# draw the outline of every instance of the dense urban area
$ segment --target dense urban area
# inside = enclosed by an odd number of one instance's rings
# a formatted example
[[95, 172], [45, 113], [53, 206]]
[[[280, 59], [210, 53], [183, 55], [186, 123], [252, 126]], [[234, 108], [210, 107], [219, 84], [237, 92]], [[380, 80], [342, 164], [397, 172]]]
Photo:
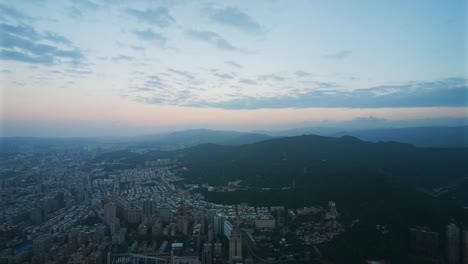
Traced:
[[[360, 218], [345, 220], [340, 213], [340, 204], [332, 200], [297, 208], [281, 205], [252, 205], [247, 202], [227, 204], [205, 199], [211, 193], [232, 193], [250, 188], [240, 180], [232, 181], [223, 186], [213, 186], [206, 183], [186, 183], [181, 175], [189, 169], [175, 158], [163, 158], [147, 160], [131, 168], [122, 165], [127, 158], [123, 157], [103, 160], [96, 157], [113, 150], [81, 144], [40, 150], [26, 147], [14, 153], [4, 154], [1, 159], [0, 218], [0, 263], [67, 263], [71, 264], [130, 263], [188, 263], [192, 264], [241, 263], [333, 263], [325, 246], [347, 232], [351, 232], [360, 225]], [[415, 226], [407, 230], [409, 244], [404, 246], [424, 263], [468, 263], [468, 231], [451, 222], [440, 233], [427, 227]], [[390, 236], [387, 224], [374, 225], [375, 232], [380, 236]], [[390, 263], [385, 257], [373, 259], [368, 255], [360, 258], [369, 263]], [[281, 188], [290, 191], [295, 189], [294, 182], [292, 186]]]

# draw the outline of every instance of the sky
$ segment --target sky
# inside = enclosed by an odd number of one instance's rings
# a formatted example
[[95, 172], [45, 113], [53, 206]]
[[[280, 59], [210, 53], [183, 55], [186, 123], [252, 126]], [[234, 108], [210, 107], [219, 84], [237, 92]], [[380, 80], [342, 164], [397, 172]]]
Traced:
[[133, 135], [188, 128], [202, 128], [252, 130], [293, 127], [303, 124], [337, 123], [363, 119], [420, 124], [423, 119], [426, 125], [437, 124], [457, 124], [468, 119], [468, 5], [466, 1], [435, 1], [429, 0], [401, 1], [344, 0], [316, 1], [186, 1], [74, 0], [70, 1], [27, 0], [23, 1], [0, 1], [0, 136], [106, 136]]

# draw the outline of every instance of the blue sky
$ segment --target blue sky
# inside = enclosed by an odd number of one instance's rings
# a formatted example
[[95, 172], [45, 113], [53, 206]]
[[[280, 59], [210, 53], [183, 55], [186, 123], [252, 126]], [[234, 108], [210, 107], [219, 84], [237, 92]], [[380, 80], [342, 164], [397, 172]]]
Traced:
[[138, 133], [138, 128], [154, 129], [201, 126], [246, 129], [323, 120], [348, 120], [370, 116], [389, 119], [468, 118], [468, 106], [467, 3], [463, 1], [183, 1], [131, 1], [81, 0], [63, 1], [0, 1], [0, 75], [2, 87], [2, 135], [34, 135], [38, 123], [47, 124], [51, 136], [60, 126], [79, 127], [97, 130], [95, 124], [101, 124], [99, 135], [112, 132], [115, 125], [131, 128], [129, 133]]

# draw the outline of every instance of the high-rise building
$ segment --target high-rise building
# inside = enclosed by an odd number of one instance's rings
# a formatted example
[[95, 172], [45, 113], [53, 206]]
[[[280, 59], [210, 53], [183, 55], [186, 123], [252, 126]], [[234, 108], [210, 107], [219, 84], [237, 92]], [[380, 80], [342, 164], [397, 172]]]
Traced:
[[457, 225], [453, 224], [449, 224], [446, 228], [447, 250], [447, 259], [448, 263], [453, 264], [459, 264], [460, 260], [460, 231]]
[[142, 211], [142, 215], [146, 217], [152, 216], [156, 214], [156, 204], [154, 200], [150, 199], [146, 199], [141, 202]]
[[104, 220], [106, 224], [110, 224], [115, 217], [116, 217], [116, 205], [113, 203], [109, 203], [104, 206]]
[[428, 260], [433, 259], [437, 256], [439, 248], [439, 234], [430, 230], [426, 228], [420, 227], [410, 228], [410, 239], [411, 251], [416, 254], [421, 256]]
[[163, 207], [158, 209], [159, 216], [164, 223], [168, 223], [170, 222], [170, 218], [171, 214], [170, 208], [166, 207]]
[[219, 242], [215, 242], [214, 245], [214, 257], [218, 259], [219, 257], [220, 259], [223, 251], [222, 244], [222, 243]]
[[130, 206], [127, 210], [127, 221], [130, 223], [139, 223], [140, 221], [140, 211], [138, 207], [134, 206]]
[[219, 213], [214, 216], [214, 232], [215, 236], [223, 235], [224, 233], [224, 222], [227, 218], [226, 215], [222, 214], [223, 213]]
[[213, 256], [213, 243], [204, 243], [203, 247], [202, 258], [202, 264], [212, 264]]
[[237, 260], [242, 259], [242, 237], [239, 229], [237, 227], [232, 230], [230, 239], [229, 244], [229, 259], [230, 263], [235, 263], [236, 261]]
[[113, 235], [119, 231], [120, 227], [120, 222], [119, 218], [115, 217], [116, 218], [113, 218], [109, 224], [111, 233], [111, 235]]
[[462, 254], [463, 260], [463, 264], [468, 264], [468, 230], [466, 229], [464, 229], [462, 234], [463, 240]]
[[201, 225], [199, 224], [195, 224], [193, 228], [192, 237], [191, 235], [192, 245], [192, 249], [196, 252], [198, 252], [200, 249], [200, 245], [201, 237], [200, 239], [201, 233]]
[[228, 240], [230, 240], [232, 231], [233, 230], [233, 226], [230, 222], [229, 220], [225, 220], [224, 223], [223, 231], [225, 236]]
[[47, 254], [49, 251], [52, 245], [52, 240], [51, 236], [47, 235], [43, 235], [39, 237], [35, 239], [34, 239], [32, 244], [33, 250], [34, 255], [38, 255]]
[[214, 222], [214, 218], [216, 214], [216, 209], [208, 209], [206, 212], [208, 224], [212, 224], [213, 226]]
[[211, 224], [208, 225], [208, 229], [207, 236], [208, 242], [212, 242], [214, 238], [213, 227], [213, 225]]

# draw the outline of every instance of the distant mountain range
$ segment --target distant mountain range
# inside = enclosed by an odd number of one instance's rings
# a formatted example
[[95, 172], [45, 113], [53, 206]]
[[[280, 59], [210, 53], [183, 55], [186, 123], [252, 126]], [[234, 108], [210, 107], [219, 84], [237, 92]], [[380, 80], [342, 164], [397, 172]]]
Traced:
[[425, 127], [403, 128], [370, 129], [364, 130], [346, 131], [335, 134], [336, 136], [351, 135], [366, 141], [376, 142], [381, 141], [393, 141], [412, 144], [421, 147], [468, 147], [468, 126], [462, 126], [460, 127]]
[[146, 136], [134, 138], [137, 146], [178, 146], [189, 147], [201, 144], [211, 143], [221, 145], [236, 145], [249, 144], [275, 138], [287, 137], [305, 135], [315, 135], [337, 137], [349, 135], [365, 141], [375, 142], [384, 141], [384, 142], [391, 141], [412, 144], [419, 147], [468, 147], [468, 126], [462, 126], [458, 127], [427, 127], [393, 128], [344, 130], [339, 128], [322, 127], [299, 128], [280, 131], [237, 132], [235, 131], [223, 131], [203, 129], [189, 130], [175, 132], [163, 135]]
[[223, 145], [238, 145], [254, 143], [272, 138], [271, 136], [265, 134], [245, 132], [227, 131], [223, 131], [203, 129], [195, 129], [193, 130], [187, 130], [174, 132], [166, 134], [160, 134], [135, 137], [133, 140], [134, 146], [143, 147], [159, 147], [170, 146], [189, 147], [207, 143]]
[[468, 126], [459, 126], [457, 127], [422, 127], [400, 128], [360, 129], [347, 130], [330, 127], [309, 127], [278, 131], [262, 131], [248, 132], [226, 131], [203, 129], [186, 130], [169, 133], [130, 137], [108, 138], [48, 138], [18, 137], [0, 138], [0, 152], [13, 152], [23, 149], [46, 149], [52, 146], [59, 147], [78, 145], [90, 145], [116, 149], [131, 148], [179, 149], [204, 144], [213, 144], [230, 146], [256, 143], [274, 138], [278, 138], [305, 135], [316, 135], [333, 137], [352, 136], [365, 141], [376, 142], [382, 141], [386, 142], [391, 141], [411, 144], [420, 147], [468, 147]]
[[188, 130], [175, 132], [162, 135], [143, 136], [135, 138], [135, 142], [137, 146], [178, 146], [189, 147], [201, 144], [236, 145], [249, 144], [275, 138], [287, 137], [305, 135], [315, 135], [336, 137], [340, 137], [348, 135], [367, 141], [374, 142], [385, 141], [383, 142], [392, 141], [411, 144], [420, 147], [468, 147], [468, 126], [461, 126], [459, 127], [427, 127], [393, 128], [344, 130], [339, 128], [327, 127], [319, 127], [301, 128], [279, 131], [263, 131], [249, 132], [223, 131], [203, 129]]

